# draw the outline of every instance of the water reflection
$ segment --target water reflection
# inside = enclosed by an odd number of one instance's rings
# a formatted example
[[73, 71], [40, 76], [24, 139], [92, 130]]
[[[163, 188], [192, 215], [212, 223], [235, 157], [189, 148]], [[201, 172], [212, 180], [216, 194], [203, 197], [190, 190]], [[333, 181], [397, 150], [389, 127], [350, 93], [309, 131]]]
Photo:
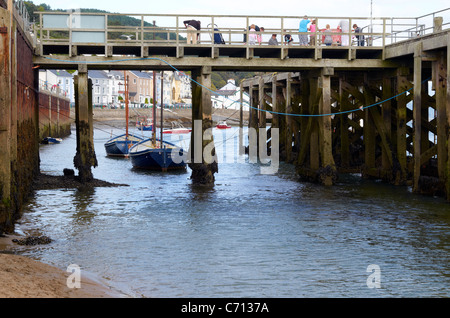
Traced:
[[91, 205], [95, 203], [95, 192], [96, 192], [95, 188], [89, 187], [78, 189], [74, 191], [73, 200], [74, 209], [75, 213], [71, 216], [75, 224], [79, 226], [84, 225], [88, 225], [95, 216], [95, 212], [91, 210]]

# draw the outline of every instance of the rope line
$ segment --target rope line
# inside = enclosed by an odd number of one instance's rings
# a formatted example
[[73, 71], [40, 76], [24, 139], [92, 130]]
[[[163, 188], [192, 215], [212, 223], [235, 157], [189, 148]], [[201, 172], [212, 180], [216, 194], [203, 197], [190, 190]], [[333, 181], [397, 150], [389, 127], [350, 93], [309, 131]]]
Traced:
[[[298, 117], [322, 117], [345, 114], [351, 113], [374, 107], [396, 98], [407, 93], [411, 91], [415, 87], [413, 87], [405, 91], [389, 98], [375, 103], [367, 106], [362, 106], [356, 109], [338, 112], [334, 113], [320, 114], [297, 114], [277, 112], [268, 110], [259, 109], [259, 108], [248, 105], [248, 107], [259, 111], [263, 111], [269, 113], [279, 115]], [[112, 63], [125, 62], [135, 61], [150, 60], [155, 60], [163, 62], [174, 70], [181, 73], [182, 75], [187, 77], [191, 81], [215, 94], [219, 95], [233, 102], [233, 103], [238, 102], [231, 99], [223, 95], [219, 94], [211, 89], [199, 83], [190, 77], [182, 71], [179, 70], [174, 66], [168, 62], [163, 59], [156, 57], [150, 57], [146, 58], [140, 58], [122, 59], [111, 61]], [[98, 61], [94, 61], [90, 62], [86, 61], [76, 61], [77, 63], [82, 64], [99, 64], [105, 62]], [[44, 56], [45, 59], [61, 62], [75, 62], [69, 60], [57, 59]], [[421, 82], [423, 83], [428, 81], [432, 78], [428, 78]]]

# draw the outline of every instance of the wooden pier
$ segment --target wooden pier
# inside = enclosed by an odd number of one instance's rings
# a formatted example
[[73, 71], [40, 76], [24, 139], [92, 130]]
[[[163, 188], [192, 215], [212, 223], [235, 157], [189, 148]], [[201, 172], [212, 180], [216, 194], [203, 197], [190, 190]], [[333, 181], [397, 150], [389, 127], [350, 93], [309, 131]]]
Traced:
[[[93, 140], [91, 88], [87, 74], [88, 70], [163, 70], [191, 72], [193, 94], [192, 119], [201, 121], [202, 146], [196, 149], [203, 150], [211, 141], [207, 133], [212, 126], [211, 75], [214, 71], [248, 71], [261, 72], [261, 76], [241, 82], [241, 90], [249, 94], [251, 103], [249, 128], [279, 128], [279, 151], [281, 159], [295, 165], [298, 174], [306, 180], [333, 186], [340, 173], [360, 172], [364, 178], [374, 178], [398, 185], [412, 185], [414, 192], [445, 196], [450, 202], [450, 91], [449, 84], [450, 40], [449, 21], [444, 21], [439, 14], [448, 14], [450, 8], [419, 18], [373, 18], [369, 29], [366, 17], [314, 17], [319, 27], [316, 32], [305, 34], [316, 39], [311, 46], [298, 46], [298, 24], [303, 17], [251, 16], [207, 16], [89, 13], [75, 12], [39, 12], [39, 22], [33, 26], [20, 17], [23, 12], [22, 1], [13, 2], [0, 0], [0, 52], [7, 58], [0, 68], [0, 90], [5, 97], [0, 100], [0, 141], [2, 149], [0, 156], [0, 214], [8, 209], [11, 198], [26, 189], [17, 189], [17, 172], [23, 163], [17, 153], [24, 153], [16, 139], [24, 131], [17, 125], [29, 120], [28, 136], [21, 136], [31, 141], [29, 147], [36, 158], [28, 169], [35, 171], [38, 164], [37, 138], [39, 130], [39, 100], [34, 97], [29, 101], [17, 92], [27, 86], [33, 94], [38, 92], [36, 68], [77, 70], [76, 95], [77, 146], [74, 162], [81, 178], [88, 182], [92, 177], [91, 168], [97, 165]], [[323, 43], [325, 22], [336, 25], [342, 21], [351, 25], [355, 23], [363, 27], [366, 45], [360, 46], [353, 40], [352, 30], [333, 33], [333, 45], [327, 46]], [[203, 160], [191, 164], [193, 182], [212, 184], [219, 166]], [[199, 19], [204, 27], [199, 32], [199, 43], [186, 44], [184, 21], [192, 18]], [[255, 45], [243, 41], [243, 36], [250, 37], [248, 26], [257, 21], [264, 22], [265, 31], [259, 33], [265, 40]], [[31, 61], [18, 72], [11, 71], [17, 68], [17, 34], [24, 38], [30, 54], [20, 61]], [[273, 33], [281, 41], [286, 33], [294, 37], [294, 44], [268, 45], [267, 40]], [[114, 20], [121, 16], [132, 17], [139, 23], [119, 27]], [[29, 106], [29, 115], [18, 113], [24, 108], [10, 107], [19, 103]], [[217, 44], [213, 39], [219, 31], [225, 42]], [[32, 172], [20, 177], [32, 179]], [[421, 22], [431, 17], [432, 24]], [[127, 35], [131, 40], [122, 39], [119, 35]], [[157, 27], [155, 21], [164, 21]]]

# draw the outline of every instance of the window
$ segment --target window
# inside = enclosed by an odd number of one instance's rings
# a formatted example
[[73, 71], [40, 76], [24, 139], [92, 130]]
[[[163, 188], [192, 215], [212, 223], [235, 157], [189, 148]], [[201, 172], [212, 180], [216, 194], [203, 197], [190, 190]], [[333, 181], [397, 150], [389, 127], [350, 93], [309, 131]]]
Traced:
[[133, 83], [136, 84], [137, 80], [136, 82], [136, 79], [133, 79]]

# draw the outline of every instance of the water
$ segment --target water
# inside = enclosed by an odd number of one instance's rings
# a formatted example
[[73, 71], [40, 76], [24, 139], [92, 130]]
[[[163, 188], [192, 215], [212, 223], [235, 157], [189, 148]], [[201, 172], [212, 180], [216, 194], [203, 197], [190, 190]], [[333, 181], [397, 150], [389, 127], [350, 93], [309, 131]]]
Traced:
[[[53, 244], [36, 247], [17, 247], [18, 252], [65, 269], [71, 264], [78, 264], [84, 270], [96, 275], [113, 287], [132, 297], [418, 297], [450, 297], [450, 205], [441, 198], [430, 198], [412, 194], [409, 189], [360, 179], [357, 175], [343, 176], [337, 185], [330, 188], [298, 181], [291, 165], [281, 164], [276, 175], [262, 175], [258, 164], [236, 162], [220, 163], [214, 187], [193, 186], [189, 179], [191, 171], [168, 173], [134, 171], [129, 160], [106, 158], [103, 144], [109, 137], [110, 127], [102, 126], [95, 133], [95, 147], [99, 165], [93, 172], [96, 178], [117, 183], [127, 183], [129, 187], [99, 188], [90, 191], [68, 190], [40, 190], [27, 205], [19, 227], [26, 233], [47, 235], [54, 239]], [[74, 133], [58, 145], [41, 146], [41, 170], [50, 174], [61, 174], [64, 168], [71, 168], [76, 142]], [[368, 288], [367, 279], [373, 273], [366, 270], [370, 264], [378, 265], [381, 271], [381, 288]], [[216, 131], [216, 142], [220, 153], [222, 140], [236, 144], [237, 129], [227, 130], [226, 139]], [[240, 158], [231, 146], [226, 148], [232, 159]]]

